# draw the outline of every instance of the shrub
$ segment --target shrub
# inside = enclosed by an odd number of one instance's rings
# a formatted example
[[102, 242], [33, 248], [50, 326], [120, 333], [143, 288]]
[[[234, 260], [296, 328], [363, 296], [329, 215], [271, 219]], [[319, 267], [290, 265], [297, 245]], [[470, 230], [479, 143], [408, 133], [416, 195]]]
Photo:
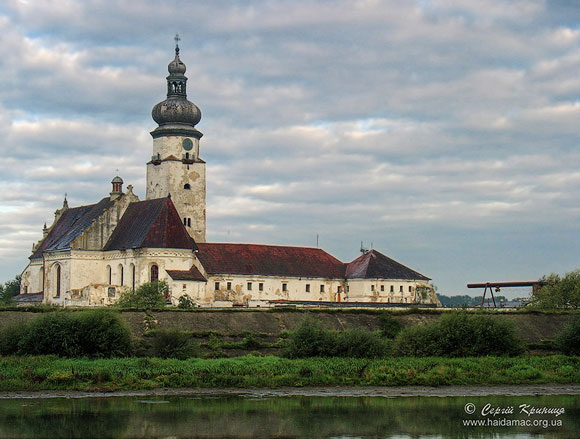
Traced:
[[143, 309], [160, 308], [165, 306], [167, 302], [166, 296], [168, 295], [169, 289], [167, 283], [164, 281], [155, 281], [157, 282], [144, 283], [135, 290], [130, 290], [122, 292], [117, 303], [118, 306], [122, 308], [134, 308]]
[[153, 337], [152, 346], [154, 356], [164, 358], [186, 359], [191, 357], [198, 356], [198, 345], [193, 343], [192, 338], [190, 333], [174, 328], [166, 329], [156, 330], [150, 331], [150, 336]]
[[375, 358], [385, 356], [387, 352], [387, 343], [376, 334], [362, 329], [351, 329], [343, 331], [331, 331], [323, 328], [319, 321], [311, 318], [305, 318], [295, 330], [289, 333], [283, 355], [290, 358], [319, 357], [342, 357]]
[[382, 313], [379, 318], [379, 324], [382, 335], [390, 339], [395, 338], [398, 333], [404, 328], [401, 322], [393, 317], [390, 313]]
[[573, 321], [567, 324], [564, 328], [556, 337], [556, 345], [559, 350], [563, 353], [567, 355], [580, 355], [580, 316], [577, 316]]
[[27, 325], [25, 322], [20, 322], [18, 323], [11, 324], [0, 329], [0, 355], [6, 356], [7, 355], [14, 355], [18, 353], [18, 345], [21, 339], [25, 333]]
[[440, 322], [422, 326], [417, 326], [404, 329], [395, 340], [395, 354], [403, 356], [434, 356], [457, 357], [495, 355], [516, 355], [522, 352], [523, 345], [516, 335], [514, 326], [509, 322], [485, 316], [470, 315], [466, 313], [456, 312], [442, 316]]
[[181, 309], [190, 309], [194, 308], [195, 304], [191, 298], [187, 295], [183, 295], [178, 298], [178, 303], [177, 307]]
[[105, 310], [92, 310], [70, 313], [51, 313], [43, 315], [31, 321], [25, 326], [18, 344], [18, 353], [22, 354], [37, 355], [54, 354], [65, 357], [87, 356], [92, 357], [104, 357], [125, 356], [131, 353], [131, 339], [129, 329], [116, 313]]

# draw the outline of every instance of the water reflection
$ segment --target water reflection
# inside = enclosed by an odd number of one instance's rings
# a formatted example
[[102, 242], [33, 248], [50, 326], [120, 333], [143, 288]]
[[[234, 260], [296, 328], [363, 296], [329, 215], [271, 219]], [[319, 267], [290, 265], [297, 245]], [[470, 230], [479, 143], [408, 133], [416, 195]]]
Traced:
[[[174, 437], [225, 438], [427, 438], [563, 438], [575, 437], [580, 428], [580, 396], [556, 396], [534, 397], [529, 396], [443, 397], [313, 397], [303, 396], [258, 398], [235, 396], [209, 397], [205, 396], [84, 398], [80, 399], [26, 399], [0, 400], [0, 438], [96, 438]], [[469, 401], [479, 408], [489, 402], [495, 407], [518, 406], [522, 404], [532, 404], [537, 407], [565, 407], [566, 413], [557, 418], [562, 420], [562, 427], [464, 427], [463, 419], [480, 419], [479, 410], [472, 416], [466, 415], [464, 407]], [[522, 415], [512, 415], [508, 419], [523, 419]]]

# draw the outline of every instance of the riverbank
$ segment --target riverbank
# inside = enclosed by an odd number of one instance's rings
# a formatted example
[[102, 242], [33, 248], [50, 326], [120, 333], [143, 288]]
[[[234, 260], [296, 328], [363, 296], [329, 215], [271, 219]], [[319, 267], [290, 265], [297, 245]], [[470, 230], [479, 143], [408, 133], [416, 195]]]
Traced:
[[288, 359], [276, 357], [245, 357], [222, 359], [205, 359], [193, 358], [186, 360], [147, 358], [83, 359], [65, 359], [52, 356], [0, 358], [0, 391], [6, 392], [23, 391], [70, 391], [99, 392], [149, 390], [164, 388], [266, 388], [339, 386], [343, 387], [452, 386], [483, 386], [525, 384], [580, 384], [580, 357], [557, 356], [538, 357], [420, 358], [390, 358], [373, 360], [348, 358], [328, 358]]

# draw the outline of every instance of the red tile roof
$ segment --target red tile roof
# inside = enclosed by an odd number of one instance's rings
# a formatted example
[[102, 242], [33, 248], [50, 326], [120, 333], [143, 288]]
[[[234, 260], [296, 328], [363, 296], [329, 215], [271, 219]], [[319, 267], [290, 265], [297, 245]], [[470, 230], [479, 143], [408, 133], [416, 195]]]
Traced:
[[64, 211], [56, 223], [51, 229], [49, 233], [34, 252], [30, 258], [32, 259], [41, 257], [43, 252], [49, 251], [70, 249], [70, 244], [85, 230], [90, 226], [93, 220], [97, 218], [107, 209], [113, 204], [108, 196], [95, 204], [70, 208]]
[[429, 280], [431, 279], [405, 266], [375, 250], [372, 250], [367, 253], [362, 255], [347, 265], [346, 272], [346, 277], [350, 279], [353, 278], [376, 279], [393, 279], [416, 280]]
[[168, 197], [131, 203], [124, 214], [104, 248], [104, 251], [137, 248], [160, 248], [197, 249], [196, 244], [189, 235], [171, 199]]
[[345, 272], [345, 264], [324, 251], [316, 248], [246, 244], [215, 243], [199, 243], [197, 255], [202, 265], [208, 274], [230, 274], [297, 277], [344, 278]]
[[198, 281], [208, 281], [199, 270], [195, 266], [191, 266], [190, 270], [166, 270], [169, 276], [174, 280]]

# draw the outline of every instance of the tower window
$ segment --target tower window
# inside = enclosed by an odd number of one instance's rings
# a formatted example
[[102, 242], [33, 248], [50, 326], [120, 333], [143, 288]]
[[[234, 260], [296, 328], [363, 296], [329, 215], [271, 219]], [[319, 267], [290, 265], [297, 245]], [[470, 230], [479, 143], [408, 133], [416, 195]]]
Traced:
[[184, 185], [184, 189], [189, 190], [191, 189], [191, 187], [189, 183], [188, 183]]
[[187, 226], [190, 227], [191, 227], [191, 218], [188, 218], [187, 221]]
[[184, 218], [183, 220], [184, 226], [187, 226], [187, 218]]

